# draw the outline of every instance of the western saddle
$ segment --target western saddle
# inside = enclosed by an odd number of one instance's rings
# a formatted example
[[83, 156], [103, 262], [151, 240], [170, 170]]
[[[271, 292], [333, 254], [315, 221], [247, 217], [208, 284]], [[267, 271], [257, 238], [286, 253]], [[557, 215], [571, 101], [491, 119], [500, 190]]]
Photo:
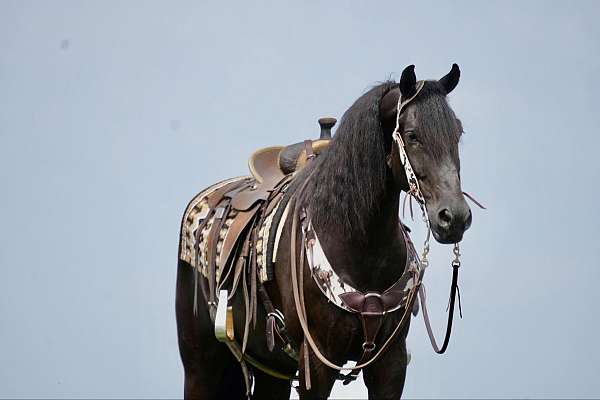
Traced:
[[[249, 168], [251, 173], [259, 184], [268, 184], [268, 186], [273, 186], [287, 175], [302, 169], [308, 160], [321, 152], [329, 145], [331, 138], [331, 129], [337, 121], [332, 117], [325, 117], [318, 120], [321, 130], [320, 138], [317, 140], [310, 140], [296, 143], [286, 146], [275, 146], [263, 148], [258, 150], [252, 154], [249, 160]], [[307, 142], [311, 142], [309, 147]]]
[[[259, 149], [250, 156], [249, 163], [250, 177], [234, 180], [209, 194], [198, 194], [199, 199], [195, 201], [196, 219], [190, 226], [194, 234], [187, 234], [196, 250], [192, 253], [198, 256], [205, 252], [203, 269], [209, 281], [209, 304], [216, 304], [216, 289], [217, 272], [227, 266], [234, 267], [230, 262], [240, 257], [234, 253], [243, 253], [249, 257], [252, 253], [263, 254], [255, 242], [263, 232], [262, 228], [267, 217], [275, 218], [274, 212], [296, 172], [303, 168], [306, 163], [324, 150], [331, 142], [331, 128], [337, 123], [335, 118], [328, 117], [317, 120], [322, 128], [319, 140], [308, 140], [286, 146], [276, 146]], [[274, 238], [264, 237], [266, 243], [271, 247]], [[242, 248], [244, 243], [248, 244], [247, 248]], [[250, 262], [256, 266], [255, 259]]]
[[[203, 289], [217, 338], [224, 341], [240, 362], [246, 361], [266, 372], [268, 368], [252, 359], [245, 351], [249, 329], [256, 323], [256, 307], [259, 299], [267, 313], [267, 344], [271, 351], [275, 345], [275, 337], [281, 337], [283, 350], [293, 358], [297, 357], [294, 345], [263, 287], [262, 282], [272, 279], [277, 230], [289, 199], [286, 195], [287, 189], [295, 174], [329, 145], [331, 140], [331, 129], [336, 123], [336, 118], [326, 117], [318, 120], [321, 129], [320, 138], [288, 145], [262, 148], [253, 153], [249, 160], [250, 177], [230, 179], [198, 194], [186, 209], [182, 230], [181, 259], [190, 263], [194, 268], [196, 282], [200, 282], [196, 274], [201, 273], [207, 278], [207, 287]], [[223, 289], [227, 288], [231, 295], [241, 286], [246, 286], [243, 297], [247, 309], [241, 344], [233, 336], [232, 322], [232, 310], [227, 310], [227, 294], [222, 302]], [[195, 284], [194, 299], [198, 296], [199, 285]]]

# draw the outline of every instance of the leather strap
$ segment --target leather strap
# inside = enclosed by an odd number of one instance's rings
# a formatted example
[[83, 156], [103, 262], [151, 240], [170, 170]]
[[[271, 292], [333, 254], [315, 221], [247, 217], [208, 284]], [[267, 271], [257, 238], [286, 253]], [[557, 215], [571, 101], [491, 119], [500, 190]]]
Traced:
[[234, 182], [227, 184], [211, 193], [206, 198], [207, 204], [209, 208], [209, 211], [205, 218], [200, 222], [196, 230], [195, 235], [195, 241], [196, 253], [198, 256], [199, 252], [200, 236], [208, 221], [210, 221], [215, 212], [216, 208], [223, 199], [225, 194], [235, 189], [246, 185], [248, 183], [245, 181], [234, 181]]
[[210, 210], [216, 208], [226, 194], [230, 192], [239, 187], [247, 185], [248, 181], [244, 180], [242, 181], [236, 181], [226, 185], [216, 190], [207, 196], [207, 203]]
[[213, 223], [209, 235], [208, 273], [207, 277], [209, 285], [209, 305], [216, 305], [216, 296], [215, 292], [216, 282], [216, 268], [217, 248], [217, 244], [219, 240], [219, 234], [226, 216], [230, 208], [229, 200], [225, 200], [220, 206], [215, 209]]
[[308, 162], [309, 161], [312, 160], [315, 156], [315, 154], [313, 148], [312, 140], [305, 140], [304, 142], [306, 154], [306, 158]]
[[256, 224], [253, 228], [251, 234], [251, 243], [253, 244], [251, 248], [250, 263], [250, 284], [251, 308], [253, 327], [254, 329], [256, 327], [257, 317], [257, 251], [256, 247], [258, 228], [260, 225]]
[[[372, 353], [376, 347], [375, 340], [382, 325], [386, 309], [386, 305], [379, 293], [371, 292], [364, 294], [357, 292], [350, 292], [341, 295], [343, 301], [353, 310], [360, 309], [360, 316], [364, 339], [362, 346], [362, 354], [357, 364], [363, 363], [371, 358]], [[356, 379], [361, 369], [354, 369], [344, 377], [344, 384], [347, 384]]]
[[241, 235], [260, 207], [257, 205], [248, 210], [242, 212], [238, 212], [237, 216], [234, 219], [224, 239], [221, 252], [220, 261], [222, 266], [226, 265], [233, 249], [238, 242]]
[[458, 287], [458, 273], [460, 264], [456, 263], [452, 263], [453, 270], [450, 296], [449, 309], [446, 331], [443, 343], [441, 348], [438, 347], [432, 330], [427, 308], [426, 303], [426, 299], [424, 286], [421, 286], [418, 293], [421, 306], [423, 310], [423, 317], [426, 327], [427, 332], [433, 348], [436, 353], [443, 354], [447, 349], [451, 335], [454, 312], [456, 295], [458, 294], [459, 302], [459, 310], [462, 314], [460, 307], [460, 293]]

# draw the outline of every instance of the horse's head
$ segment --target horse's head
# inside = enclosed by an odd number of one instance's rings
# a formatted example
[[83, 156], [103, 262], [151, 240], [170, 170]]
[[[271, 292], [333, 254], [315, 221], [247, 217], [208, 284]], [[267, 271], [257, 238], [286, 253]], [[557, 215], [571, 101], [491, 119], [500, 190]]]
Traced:
[[[460, 164], [458, 146], [462, 131], [462, 125], [446, 101], [446, 97], [458, 84], [460, 73], [458, 66], [454, 64], [450, 72], [438, 81], [425, 81], [421, 89], [415, 97], [402, 108], [399, 118], [399, 131], [405, 145], [405, 150], [418, 180], [424, 199], [433, 234], [436, 240], [441, 243], [455, 243], [461, 241], [464, 233], [471, 226], [472, 216], [471, 211], [465, 200], [461, 187], [460, 176]], [[396, 122], [396, 109], [399, 95], [403, 101], [414, 96], [418, 87], [413, 65], [403, 71], [398, 88], [389, 91], [382, 99], [380, 105], [380, 112], [388, 146], [391, 153], [391, 166], [393, 175], [403, 190], [408, 190], [408, 182], [399, 155], [399, 151], [391, 138]]]

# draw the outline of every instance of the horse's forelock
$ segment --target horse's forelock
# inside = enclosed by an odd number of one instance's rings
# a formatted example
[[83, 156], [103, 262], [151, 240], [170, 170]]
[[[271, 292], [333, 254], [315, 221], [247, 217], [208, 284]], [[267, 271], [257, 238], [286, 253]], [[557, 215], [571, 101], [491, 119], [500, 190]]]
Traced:
[[417, 108], [417, 115], [418, 121], [417, 125], [418, 133], [423, 145], [427, 148], [429, 152], [434, 159], [439, 159], [446, 155], [450, 155], [453, 159], [458, 160], [457, 144], [460, 138], [462, 130], [462, 125], [447, 102], [445, 90], [439, 82], [435, 81], [426, 81], [422, 90], [414, 101], [414, 103]]

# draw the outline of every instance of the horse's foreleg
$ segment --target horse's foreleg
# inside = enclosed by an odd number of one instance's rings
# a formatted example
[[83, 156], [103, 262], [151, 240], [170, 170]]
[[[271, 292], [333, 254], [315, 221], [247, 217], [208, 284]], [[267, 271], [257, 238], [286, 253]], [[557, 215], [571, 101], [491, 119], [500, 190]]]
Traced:
[[[317, 357], [310, 351], [309, 356], [310, 384], [310, 389], [307, 389], [307, 381], [305, 375], [305, 358], [301, 355], [299, 365], [299, 384], [300, 398], [301, 400], [312, 399], [327, 399], [329, 396], [338, 375], [338, 371], [330, 368], [319, 361]], [[300, 349], [300, 355], [304, 354], [304, 345], [303, 343]]]
[[291, 390], [291, 381], [279, 379], [266, 374], [256, 369], [253, 370], [255, 383], [252, 399], [260, 400], [271, 399], [276, 400], [289, 399]]
[[238, 363], [234, 360], [226, 365], [215, 361], [212, 365], [208, 364], [198, 366], [187, 364], [185, 368], [184, 399], [231, 399], [236, 400], [246, 399], [244, 381], [241, 369]]
[[184, 394], [184, 399], [188, 400], [191, 399], [216, 399], [219, 386], [219, 382], [220, 376], [214, 369], [211, 371], [202, 370], [191, 368], [188, 365], [185, 369]]
[[404, 337], [399, 337], [385, 353], [373, 364], [367, 367], [363, 371], [363, 379], [368, 389], [369, 399], [400, 399], [402, 394], [405, 381], [407, 365], [407, 358], [406, 345]]

